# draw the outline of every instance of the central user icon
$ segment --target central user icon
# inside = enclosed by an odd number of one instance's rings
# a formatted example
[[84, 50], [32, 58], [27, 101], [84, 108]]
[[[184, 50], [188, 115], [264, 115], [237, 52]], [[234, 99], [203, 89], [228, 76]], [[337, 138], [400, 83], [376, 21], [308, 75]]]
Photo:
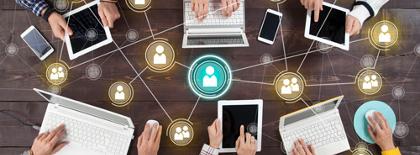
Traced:
[[219, 57], [214, 55], [206, 55], [199, 58], [193, 62], [188, 73], [188, 79], [189, 85], [195, 94], [203, 98], [210, 99], [214, 99], [219, 97], [226, 93], [230, 87], [232, 78], [231, 70], [226, 61]]

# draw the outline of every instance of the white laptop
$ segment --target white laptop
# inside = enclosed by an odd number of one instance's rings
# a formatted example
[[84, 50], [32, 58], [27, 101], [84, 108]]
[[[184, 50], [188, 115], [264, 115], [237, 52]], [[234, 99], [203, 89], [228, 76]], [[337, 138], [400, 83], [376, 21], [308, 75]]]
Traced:
[[279, 129], [281, 137], [282, 138], [284, 147], [288, 155], [292, 154], [293, 143], [299, 138], [302, 138], [306, 143], [315, 146], [315, 154], [324, 155], [333, 155], [350, 149], [348, 141], [340, 116], [339, 112], [338, 107], [344, 96], [339, 96], [323, 102], [317, 104], [283, 116], [280, 118]]
[[66, 45], [70, 60], [73, 60], [83, 55], [93, 51], [110, 43], [113, 41], [109, 27], [103, 27], [98, 12], [98, 8], [99, 0], [95, 0], [86, 4], [63, 15], [66, 21], [73, 32], [73, 36], [65, 35], [65, 39]]
[[261, 152], [262, 136], [262, 128], [263, 106], [263, 100], [258, 99], [256, 100], [224, 100], [218, 101], [218, 119], [222, 121], [222, 129], [223, 137], [222, 142], [220, 146], [219, 152], [224, 153], [232, 152], [236, 152], [235, 145], [240, 133], [240, 126], [244, 125], [245, 132], [249, 133], [254, 136], [257, 142], [257, 152]]
[[182, 48], [212, 48], [235, 47], [248, 47], [249, 45], [245, 32], [245, 0], [240, 0], [240, 5], [239, 9], [234, 12], [231, 17], [227, 17], [223, 16], [222, 11], [221, 4], [220, 0], [209, 0], [209, 12], [206, 18], [202, 21], [198, 21], [195, 14], [192, 10], [191, 5], [191, 0], [184, 0], [184, 32]]
[[53, 129], [63, 123], [65, 126], [66, 132], [66, 136], [64, 140], [70, 142], [66, 146], [57, 153], [57, 155], [126, 155], [129, 149], [130, 143], [133, 138], [134, 126], [132, 120], [125, 116], [99, 108], [77, 101], [57, 95], [41, 90], [34, 88], [35, 91], [49, 102], [42, 124], [40, 131], [42, 133]]

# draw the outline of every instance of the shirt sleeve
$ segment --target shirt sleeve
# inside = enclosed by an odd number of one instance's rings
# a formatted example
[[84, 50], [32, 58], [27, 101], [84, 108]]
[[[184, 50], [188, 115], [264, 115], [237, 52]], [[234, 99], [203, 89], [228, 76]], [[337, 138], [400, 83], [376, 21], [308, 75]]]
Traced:
[[381, 152], [381, 155], [401, 155], [401, 153], [398, 147], [390, 150], [386, 150]]
[[212, 146], [210, 146], [206, 144], [204, 144], [200, 153], [200, 155], [217, 155], [219, 154], [219, 150], [211, 147]]
[[47, 8], [49, 7], [45, 0], [16, 0], [16, 3], [28, 10], [35, 14], [37, 16], [41, 16], [42, 11]]
[[[354, 5], [352, 10], [350, 13], [350, 15], [356, 17], [359, 21], [362, 26], [365, 21], [365, 20], [372, 16], [376, 16], [378, 13], [381, 7], [386, 4], [389, 0], [356, 0], [356, 3], [364, 4], [366, 5]], [[371, 15], [370, 11], [374, 11], [372, 13]]]

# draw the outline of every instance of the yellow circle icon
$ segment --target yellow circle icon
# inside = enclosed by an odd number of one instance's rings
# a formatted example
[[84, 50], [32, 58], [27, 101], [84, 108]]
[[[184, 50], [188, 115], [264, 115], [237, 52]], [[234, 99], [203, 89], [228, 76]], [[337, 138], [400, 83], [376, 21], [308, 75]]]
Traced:
[[357, 77], [357, 83], [359, 90], [363, 93], [367, 95], [372, 95], [378, 93], [382, 86], [382, 78], [380, 75], [380, 74], [373, 70], [369, 69], [365, 69], [360, 72]]
[[287, 101], [294, 101], [300, 98], [300, 97], [303, 93], [304, 87], [305, 82], [303, 77], [297, 73], [289, 72], [285, 72], [287, 73], [280, 74], [276, 77], [275, 84], [274, 83], [276, 92], [279, 96], [281, 98]]
[[51, 83], [53, 85], [59, 85], [63, 83], [67, 80], [68, 74], [68, 68], [66, 64], [62, 63], [53, 63], [47, 67], [46, 74], [47, 81]]
[[113, 105], [119, 107], [123, 107], [129, 104], [133, 98], [134, 92], [133, 87], [130, 85], [124, 82], [119, 81], [112, 84], [109, 88], [108, 94], [111, 101]]
[[194, 135], [194, 131], [192, 125], [192, 123], [186, 119], [177, 119], [173, 121], [172, 122], [168, 127], [167, 131], [167, 135], [174, 144], [178, 146], [185, 146], [189, 144], [193, 139]]
[[175, 59], [175, 53], [171, 45], [167, 42], [162, 40], [158, 40], [151, 43], [147, 48], [145, 54], [145, 58], [148, 65], [151, 70], [155, 72], [164, 72], [169, 70], [174, 65]]
[[375, 24], [371, 30], [370, 28], [369, 35], [369, 40], [372, 45], [376, 48], [381, 50], [385, 50], [389, 48], [395, 44], [397, 42], [398, 38], [398, 28], [392, 22], [384, 20], [385, 21], [381, 21]]
[[142, 12], [147, 11], [150, 7], [150, 5], [152, 0], [126, 0], [126, 3], [127, 5], [132, 11], [137, 12]]

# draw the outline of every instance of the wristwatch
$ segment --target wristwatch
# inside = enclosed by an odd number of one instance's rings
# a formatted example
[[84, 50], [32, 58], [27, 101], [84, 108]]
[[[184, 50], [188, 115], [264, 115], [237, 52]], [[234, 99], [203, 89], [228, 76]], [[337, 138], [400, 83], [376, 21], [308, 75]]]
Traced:
[[47, 8], [42, 17], [42, 18], [48, 22], [48, 19], [51, 14], [57, 11], [53, 8], [49, 7], [47, 7]]

